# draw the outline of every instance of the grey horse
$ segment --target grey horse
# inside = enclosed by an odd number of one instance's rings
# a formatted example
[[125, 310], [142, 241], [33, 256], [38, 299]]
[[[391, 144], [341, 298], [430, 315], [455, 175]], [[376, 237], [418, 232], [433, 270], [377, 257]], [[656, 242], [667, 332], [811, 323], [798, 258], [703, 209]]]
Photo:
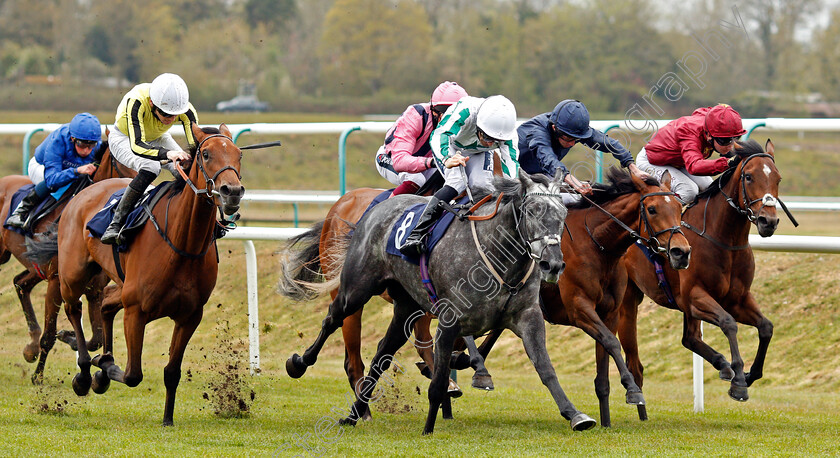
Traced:
[[[425, 198], [414, 196], [397, 196], [376, 206], [360, 221], [349, 243], [340, 277], [340, 290], [330, 306], [317, 339], [301, 356], [294, 354], [286, 363], [287, 373], [297, 379], [314, 363], [327, 338], [341, 326], [344, 319], [358, 310], [372, 297], [386, 290], [394, 300], [394, 316], [384, 337], [380, 342], [367, 377], [361, 380], [366, 385], [355, 391], [360, 394], [344, 423], [355, 424], [374, 396], [378, 378], [390, 365], [396, 352], [407, 342], [413, 321], [427, 311], [437, 315], [439, 322], [435, 339], [435, 367], [428, 394], [430, 406], [423, 434], [432, 434], [438, 410], [442, 409], [444, 419], [452, 418], [450, 399], [446, 392], [453, 341], [460, 335], [471, 337], [499, 328], [509, 329], [522, 339], [526, 351], [536, 369], [543, 384], [548, 388], [563, 416], [576, 432], [594, 427], [596, 421], [575, 408], [561, 388], [545, 346], [545, 326], [538, 300], [540, 281], [556, 282], [565, 267], [561, 251], [560, 240], [567, 211], [557, 192], [558, 184], [542, 176], [529, 176], [521, 171], [518, 179], [495, 178], [493, 197], [500, 201], [500, 205], [486, 205], [474, 211], [476, 216], [495, 214], [492, 218], [479, 221], [455, 220], [429, 257], [428, 271], [438, 296], [434, 304], [421, 282], [419, 266], [386, 252], [389, 234], [408, 207], [425, 202]], [[409, 231], [399, 229], [395, 238], [397, 245]], [[476, 200], [480, 197], [488, 191], [477, 190]]]

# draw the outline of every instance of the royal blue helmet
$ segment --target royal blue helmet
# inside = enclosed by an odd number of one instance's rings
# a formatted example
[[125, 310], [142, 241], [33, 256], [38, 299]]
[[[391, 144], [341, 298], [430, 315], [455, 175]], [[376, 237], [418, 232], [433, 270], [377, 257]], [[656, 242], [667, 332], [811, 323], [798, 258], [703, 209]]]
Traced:
[[76, 139], [88, 141], [100, 141], [102, 136], [101, 129], [101, 125], [97, 117], [89, 113], [78, 113], [71, 121], [69, 125], [69, 130], [70, 136]]

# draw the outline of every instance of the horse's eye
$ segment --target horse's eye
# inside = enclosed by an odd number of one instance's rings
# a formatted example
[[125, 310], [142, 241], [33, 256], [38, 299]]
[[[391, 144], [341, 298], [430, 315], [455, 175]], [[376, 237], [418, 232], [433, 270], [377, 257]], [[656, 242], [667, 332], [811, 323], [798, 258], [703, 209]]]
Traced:
[[745, 174], [745, 179], [747, 182], [751, 182], [752, 181], [752, 177], [751, 174], [747, 173], [749, 174]]
[[654, 215], [657, 213], [656, 208], [656, 207], [652, 205], [647, 208], [648, 215]]
[[210, 156], [208, 151], [206, 150], [204, 150], [202, 155], [204, 160], [208, 160]]

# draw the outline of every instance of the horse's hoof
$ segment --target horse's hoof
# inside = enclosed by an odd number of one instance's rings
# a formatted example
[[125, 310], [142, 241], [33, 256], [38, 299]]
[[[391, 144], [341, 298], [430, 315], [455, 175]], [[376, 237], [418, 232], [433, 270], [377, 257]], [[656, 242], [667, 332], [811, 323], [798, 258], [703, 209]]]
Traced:
[[415, 363], [421, 374], [425, 377], [429, 379], [433, 378], [432, 377], [432, 373], [431, 370], [425, 362], [426, 361], [420, 361]]
[[626, 403], [632, 405], [642, 406], [646, 404], [645, 403], [644, 397], [641, 391], [637, 392], [626, 392]]
[[740, 402], [745, 402], [749, 399], [747, 387], [732, 385], [728, 391], [729, 396], [733, 399]]
[[92, 391], [97, 394], [102, 394], [106, 392], [109, 388], [110, 384], [110, 379], [106, 373], [102, 371], [98, 371], [94, 374], [91, 386]]
[[638, 405], [637, 408], [640, 421], [647, 421], [648, 417], [645, 405]]
[[581, 412], [580, 412], [574, 416], [570, 423], [573, 431], [582, 431], [590, 429], [596, 425], [596, 421], [587, 415]]
[[751, 372], [747, 372], [746, 374], [745, 372], [745, 377], [747, 385], [747, 387], [750, 387], [754, 382], [762, 377], [762, 374], [756, 374]]
[[39, 353], [40, 353], [40, 345], [37, 343], [29, 343], [24, 347], [23, 352], [23, 357], [27, 363], [32, 363], [36, 361]]
[[39, 372], [36, 371], [31, 377], [31, 381], [33, 385], [42, 385], [43, 383], [43, 374]]
[[75, 393], [79, 396], [83, 396], [87, 395], [91, 386], [92, 380], [90, 373], [77, 373], [73, 378], [72, 382], [72, 386]]
[[285, 366], [288, 375], [293, 378], [299, 378], [303, 376], [307, 368], [306, 364], [302, 362], [302, 358], [299, 355], [295, 353], [288, 359]]
[[91, 360], [91, 364], [97, 367], [102, 368], [106, 368], [110, 365], [114, 363], [114, 357], [110, 354], [104, 354], [102, 355], [97, 355]]
[[450, 379], [449, 381], [449, 385], [447, 390], [447, 394], [452, 398], [457, 398], [462, 397], [463, 393], [458, 384], [454, 380]]
[[357, 420], [346, 417], [348, 418], [343, 418], [338, 421], [339, 425], [345, 425], [356, 426]]
[[470, 362], [470, 356], [464, 352], [453, 352], [450, 362], [450, 369], [459, 370], [463, 370], [471, 367]]
[[70, 346], [73, 351], [78, 351], [77, 343], [74, 331], [70, 330], [59, 330], [56, 334], [56, 338], [60, 341], [65, 343]]
[[472, 387], [478, 389], [489, 391], [494, 390], [494, 385], [492, 379], [490, 375], [481, 375], [475, 374], [472, 379]]
[[719, 375], [721, 380], [729, 382], [730, 381], [735, 378], [735, 374], [731, 367], [728, 366], [720, 370], [720, 374]]
[[171, 419], [164, 419], [162, 423], [162, 426], [174, 426], [174, 421]]

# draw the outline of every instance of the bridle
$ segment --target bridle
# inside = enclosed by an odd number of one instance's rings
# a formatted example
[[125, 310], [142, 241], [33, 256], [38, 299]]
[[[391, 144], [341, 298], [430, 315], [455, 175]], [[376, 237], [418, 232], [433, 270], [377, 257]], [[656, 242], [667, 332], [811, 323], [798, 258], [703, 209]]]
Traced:
[[[672, 239], [676, 233], [683, 234], [679, 225], [674, 226], [657, 231], [655, 231], [649, 221], [647, 211], [644, 203], [647, 198], [655, 196], [672, 196], [676, 199], [676, 193], [669, 191], [658, 191], [641, 195], [639, 199], [639, 204], [640, 208], [639, 215], [639, 232], [643, 227], [645, 232], [649, 234], [649, 237], [645, 238], [638, 232], [632, 229], [609, 212], [583, 194], [580, 195], [592, 205], [607, 215], [625, 231], [629, 233], [631, 237], [641, 242], [647, 247], [653, 251], [662, 253], [667, 252], [670, 248]], [[594, 235], [585, 221], [584, 225], [591, 239], [602, 252], [606, 249], [595, 239]], [[659, 241], [658, 236], [667, 232], [671, 233], [668, 239], [667, 247], [663, 247]]]
[[232, 142], [231, 138], [222, 134], [211, 134], [202, 139], [196, 148], [195, 158], [196, 164], [201, 172], [205, 180], [205, 189], [198, 189], [185, 173], [178, 162], [174, 164], [179, 173], [196, 195], [201, 196], [213, 201], [212, 195], [220, 195], [216, 188], [215, 182], [220, 174], [228, 170], [232, 170], [240, 181], [242, 175], [231, 165], [220, 168], [211, 178], [205, 168], [204, 163], [202, 147], [206, 141], [212, 138], [219, 137], [227, 139]]
[[[762, 157], [768, 157], [773, 162], [775, 162], [772, 155], [765, 153], [756, 153], [742, 160], [740, 164], [741, 203], [743, 207], [724, 191], [722, 180], [718, 179], [718, 188], [721, 195], [723, 195], [727, 203], [737, 212], [744, 217], [751, 223], [755, 224], [762, 210], [766, 207], [776, 207], [777, 202], [781, 206], [783, 210], [794, 225], [798, 227], [798, 223], [780, 198], [767, 194], [761, 198], [752, 200], [748, 197], [746, 185], [746, 172], [745, 167], [748, 162], [755, 158]], [[708, 206], [711, 199], [707, 199], [704, 209], [703, 216], [703, 229], [701, 230], [684, 221], [681, 224], [702, 237], [712, 242], [719, 247], [730, 251], [746, 249], [750, 244], [734, 246], [726, 245], [706, 234], [706, 222]], [[756, 213], [752, 209], [752, 205], [761, 201], [761, 205]]]

